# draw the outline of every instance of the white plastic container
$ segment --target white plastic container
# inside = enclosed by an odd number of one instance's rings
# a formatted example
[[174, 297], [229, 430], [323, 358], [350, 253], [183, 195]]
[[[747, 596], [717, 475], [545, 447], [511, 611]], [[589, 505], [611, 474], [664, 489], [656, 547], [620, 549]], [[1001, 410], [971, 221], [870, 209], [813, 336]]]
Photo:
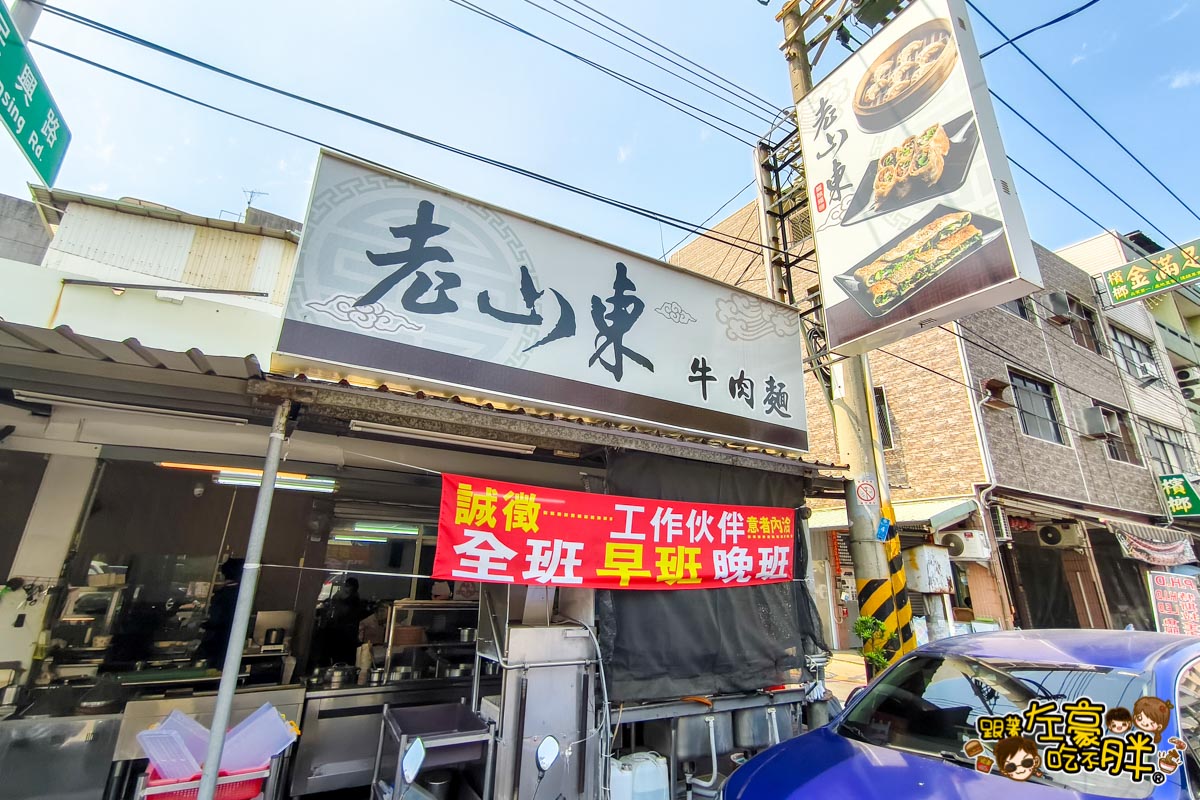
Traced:
[[667, 759], [657, 753], [651, 752], [642, 752], [624, 756], [619, 759], [610, 759], [610, 780], [611, 800], [670, 800], [668, 764]]
[[197, 762], [202, 764], [207, 755], [209, 729], [191, 717], [176, 709], [158, 726], [158, 730], [169, 730], [177, 732], [181, 738], [183, 745]]
[[172, 730], [152, 729], [138, 733], [136, 738], [159, 776], [173, 780], [188, 780], [200, 772], [200, 765], [188, 750], [178, 731]]
[[295, 733], [271, 703], [266, 703], [228, 732], [219, 769], [227, 771], [239, 771], [253, 769], [267, 765], [272, 757], [286, 750], [296, 739]]

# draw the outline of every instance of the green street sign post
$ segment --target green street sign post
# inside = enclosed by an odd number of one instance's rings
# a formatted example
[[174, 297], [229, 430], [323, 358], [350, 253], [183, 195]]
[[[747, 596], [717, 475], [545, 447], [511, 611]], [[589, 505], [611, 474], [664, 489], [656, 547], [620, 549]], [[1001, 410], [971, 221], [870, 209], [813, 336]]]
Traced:
[[1147, 257], [1133, 261], [1122, 267], [1106, 271], [1102, 276], [1112, 305], [1117, 306], [1176, 288], [1200, 278], [1200, 261], [1197, 257], [1197, 249], [1200, 245], [1200, 238], [1182, 246], [1168, 249]]
[[59, 110], [44, 82], [4, 3], [0, 0], [0, 116], [28, 161], [46, 186], [52, 186], [64, 159], [71, 136]]
[[1200, 517], [1200, 497], [1195, 488], [1184, 474], [1172, 474], [1159, 477], [1160, 485], [1165, 495], [1170, 513], [1173, 518], [1195, 518]]

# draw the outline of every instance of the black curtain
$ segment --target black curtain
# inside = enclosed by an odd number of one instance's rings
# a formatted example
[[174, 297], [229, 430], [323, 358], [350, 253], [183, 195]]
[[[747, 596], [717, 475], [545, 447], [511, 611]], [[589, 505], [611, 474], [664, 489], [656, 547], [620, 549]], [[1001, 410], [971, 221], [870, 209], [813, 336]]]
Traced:
[[[793, 670], [804, 670], [803, 654], [825, 649], [815, 604], [805, 584], [799, 582], [708, 590], [642, 591], [596, 591], [598, 625], [612, 701], [647, 700], [685, 696], [751, 691], [797, 679]], [[798, 508], [804, 502], [804, 481], [799, 477], [640, 453], [611, 451], [608, 460], [607, 492], [612, 494], [681, 501]], [[801, 580], [807, 571], [808, 556], [797, 519], [794, 575]]]
[[1114, 534], [1108, 530], [1092, 529], [1089, 533], [1093, 549], [1093, 554], [1114, 628], [1123, 628], [1131, 623], [1136, 630], [1156, 631], [1145, 572], [1146, 566], [1141, 562], [1125, 557]]
[[1039, 545], [1036, 541], [1028, 543], [1016, 539], [1013, 544], [1013, 552], [1019, 572], [1021, 583], [1027, 596], [1031, 618], [1030, 626], [1034, 628], [1080, 628], [1079, 618], [1070, 587], [1067, 583], [1060, 551]]

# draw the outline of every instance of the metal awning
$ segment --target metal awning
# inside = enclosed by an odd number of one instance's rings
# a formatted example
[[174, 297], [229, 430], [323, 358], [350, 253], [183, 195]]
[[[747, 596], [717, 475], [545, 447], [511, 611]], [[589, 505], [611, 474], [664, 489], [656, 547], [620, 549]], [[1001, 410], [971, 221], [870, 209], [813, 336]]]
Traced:
[[[255, 357], [210, 356], [194, 348], [183, 353], [148, 347], [131, 338], [121, 342], [80, 335], [66, 326], [49, 329], [0, 321], [0, 388], [45, 397], [79, 398], [93, 403], [116, 404], [207, 414], [228, 414], [242, 418], [269, 415], [269, 410], [263, 411], [247, 393], [248, 380], [263, 376]], [[35, 397], [28, 402], [42, 402]]]
[[[928, 527], [934, 532], [963, 521], [979, 509], [974, 499], [958, 497], [893, 503], [897, 527], [916, 526]], [[844, 530], [848, 528], [845, 507], [815, 510], [809, 521], [809, 528], [813, 531]]]
[[1124, 556], [1157, 566], [1172, 566], [1197, 562], [1191, 533], [1179, 529], [1159, 527], [1126, 520], [1101, 520], [1116, 537]]

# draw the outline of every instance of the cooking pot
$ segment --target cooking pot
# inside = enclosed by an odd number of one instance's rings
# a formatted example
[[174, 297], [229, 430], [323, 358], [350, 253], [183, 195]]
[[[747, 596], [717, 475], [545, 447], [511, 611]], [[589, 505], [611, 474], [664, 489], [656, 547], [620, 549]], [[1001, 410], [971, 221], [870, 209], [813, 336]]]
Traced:
[[345, 685], [352, 684], [357, 676], [357, 668], [344, 664], [335, 664], [326, 672], [326, 681], [331, 688], [340, 688]]
[[265, 631], [263, 644], [267, 646], [283, 645], [286, 633], [286, 628], [270, 628]]
[[372, 668], [369, 672], [368, 681], [370, 686], [379, 686], [383, 684], [385, 675], [385, 670], [382, 668]]
[[389, 678], [390, 681], [395, 682], [414, 678], [416, 675], [415, 667], [405, 665], [403, 666], [397, 666], [392, 668]]
[[458, 632], [459, 634], [459, 642], [466, 643], [474, 642], [476, 638], [477, 628], [460, 628]]

